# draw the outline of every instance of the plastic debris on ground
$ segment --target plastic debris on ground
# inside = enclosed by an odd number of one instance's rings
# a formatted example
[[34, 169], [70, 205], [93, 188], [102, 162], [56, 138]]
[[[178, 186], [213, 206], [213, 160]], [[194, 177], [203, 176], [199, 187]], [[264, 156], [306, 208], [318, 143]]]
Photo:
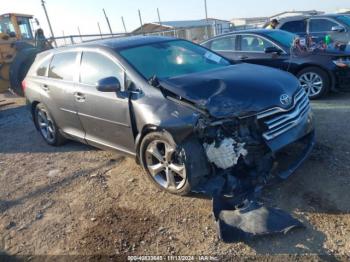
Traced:
[[218, 237], [224, 242], [228, 243], [247, 240], [256, 237], [277, 234], [287, 234], [290, 230], [305, 227], [300, 221], [294, 218], [289, 214], [281, 209], [266, 207], [254, 200], [246, 200], [245, 203], [242, 203], [243, 207], [234, 205], [238, 203], [233, 203], [231, 199], [220, 196], [213, 197], [213, 209]]

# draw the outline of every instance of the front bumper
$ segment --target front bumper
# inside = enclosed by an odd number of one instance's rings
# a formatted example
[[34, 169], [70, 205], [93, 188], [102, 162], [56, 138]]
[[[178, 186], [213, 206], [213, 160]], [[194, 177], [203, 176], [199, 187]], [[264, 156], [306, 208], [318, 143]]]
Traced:
[[335, 87], [341, 90], [343, 90], [350, 91], [350, 68], [338, 68], [334, 71], [335, 83]]
[[[276, 154], [278, 155], [277, 160], [279, 163], [283, 162], [286, 167], [281, 169], [277, 174], [280, 179], [286, 179], [293, 174], [310, 155], [315, 144], [315, 130], [305, 136], [300, 139], [294, 143], [288, 146]], [[295, 146], [297, 148], [299, 153], [296, 154], [291, 157], [289, 155], [294, 153], [293, 147]]]
[[[313, 122], [313, 114], [311, 110], [307, 113], [301, 120], [298, 125], [281, 135], [272, 140], [266, 142], [266, 143], [276, 157], [277, 162], [284, 167], [277, 172], [277, 176], [283, 179], [286, 179], [296, 171], [300, 166], [308, 157], [310, 155], [315, 144], [315, 134]], [[283, 153], [291, 156], [283, 158]]]

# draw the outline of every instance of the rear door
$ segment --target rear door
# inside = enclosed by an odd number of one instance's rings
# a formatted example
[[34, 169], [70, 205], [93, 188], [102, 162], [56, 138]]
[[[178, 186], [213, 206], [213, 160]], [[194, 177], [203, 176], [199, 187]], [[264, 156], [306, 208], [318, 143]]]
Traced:
[[106, 53], [97, 51], [84, 51], [81, 55], [80, 75], [78, 88], [75, 94], [75, 102], [78, 112], [79, 118], [86, 132], [85, 140], [90, 144], [101, 147], [117, 149], [128, 153], [132, 153], [134, 148], [134, 139], [131, 127], [129, 104], [128, 94], [125, 92], [116, 93], [112, 92], [101, 92], [97, 90], [96, 83], [103, 78], [112, 77], [116, 77], [119, 81], [123, 90], [124, 84], [124, 70], [115, 58]]
[[293, 33], [298, 35], [302, 37], [306, 37], [307, 33], [307, 20], [305, 19], [300, 20], [288, 21], [282, 24], [279, 29]]
[[225, 57], [232, 60], [239, 60], [238, 57], [237, 53], [235, 52], [236, 48], [236, 36], [234, 35], [229, 35], [227, 36], [219, 37], [205, 43], [204, 46], [218, 53], [219, 53]]
[[332, 40], [336, 40], [342, 38], [342, 37], [344, 33], [342, 32], [333, 32], [331, 27], [340, 26], [342, 25], [330, 18], [310, 18], [309, 20], [309, 24], [308, 28], [309, 34], [311, 34], [315, 42], [318, 42], [325, 41], [325, 37], [326, 35], [330, 35]]
[[[84, 131], [78, 117], [74, 101], [74, 94], [76, 90], [76, 82], [78, 75], [78, 52], [64, 52], [53, 55], [48, 71], [48, 78], [40, 84], [40, 88], [43, 90], [42, 95], [42, 99], [47, 108], [48, 108], [56, 123], [64, 132], [83, 142], [84, 142]], [[41, 70], [44, 71], [44, 66]], [[37, 70], [40, 72], [40, 68]]]
[[[244, 62], [274, 67], [279, 69], [283, 69], [283, 62], [286, 58], [286, 55], [282, 49], [267, 39], [258, 35], [252, 34], [242, 34], [238, 36], [238, 47], [237, 54], [239, 59]], [[276, 47], [280, 49], [282, 53], [280, 55], [278, 54], [265, 53], [265, 49], [269, 47]]]

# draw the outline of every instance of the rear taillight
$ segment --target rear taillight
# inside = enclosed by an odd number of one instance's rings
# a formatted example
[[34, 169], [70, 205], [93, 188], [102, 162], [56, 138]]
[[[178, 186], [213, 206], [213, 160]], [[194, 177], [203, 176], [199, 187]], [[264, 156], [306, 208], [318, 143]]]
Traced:
[[24, 93], [27, 86], [27, 84], [25, 80], [23, 80], [22, 83], [22, 89]]

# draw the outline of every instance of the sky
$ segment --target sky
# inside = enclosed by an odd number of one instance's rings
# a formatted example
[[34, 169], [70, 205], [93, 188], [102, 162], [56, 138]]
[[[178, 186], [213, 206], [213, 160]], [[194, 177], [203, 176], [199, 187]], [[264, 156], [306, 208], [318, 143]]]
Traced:
[[[123, 15], [128, 32], [140, 26], [138, 11], [140, 9], [142, 17], [143, 23], [158, 21], [157, 8], [159, 8], [162, 21], [201, 19], [205, 18], [204, 0], [45, 0], [47, 9], [52, 25], [55, 36], [62, 36], [63, 31], [65, 35], [78, 34], [78, 26], [82, 34], [92, 34], [99, 33], [97, 23], [99, 22], [103, 33], [109, 33], [108, 27], [101, 8], [105, 8], [110, 21], [113, 32], [124, 32], [121, 19]], [[280, 12], [294, 10], [316, 10], [328, 12], [334, 12], [338, 9], [343, 8], [350, 8], [350, 0], [240, 0], [207, 0], [208, 12], [209, 17], [227, 20], [240, 17], [270, 16]], [[41, 4], [41, 0], [0, 0], [0, 14], [12, 12], [31, 14], [35, 16], [39, 21], [47, 36], [50, 36], [44, 12]]]

